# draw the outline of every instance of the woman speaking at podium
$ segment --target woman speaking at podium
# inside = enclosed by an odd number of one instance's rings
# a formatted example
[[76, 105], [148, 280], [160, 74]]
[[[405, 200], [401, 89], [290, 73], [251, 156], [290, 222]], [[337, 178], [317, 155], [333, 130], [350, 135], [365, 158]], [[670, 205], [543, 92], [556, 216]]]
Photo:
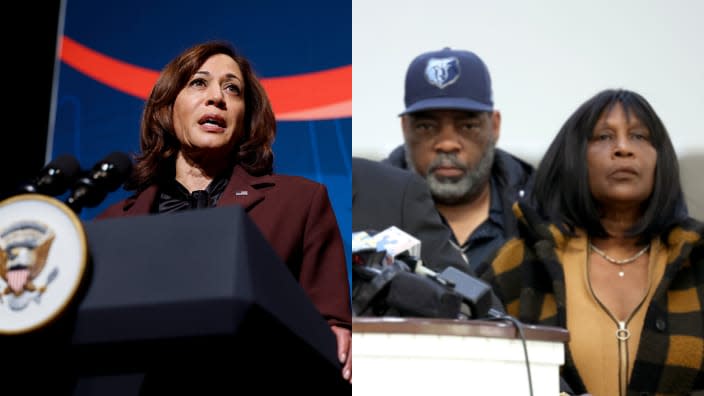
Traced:
[[351, 317], [348, 278], [344, 249], [337, 222], [324, 185], [301, 177], [274, 175], [272, 145], [276, 130], [275, 118], [267, 95], [247, 60], [236, 52], [229, 43], [212, 41], [199, 44], [187, 49], [164, 67], [147, 100], [141, 120], [140, 137], [141, 151], [137, 157], [133, 172], [125, 187], [136, 192], [132, 196], [111, 206], [97, 217], [102, 218], [174, 212], [184, 210], [230, 205], [241, 205], [279, 256], [287, 265], [335, 334], [344, 378], [351, 381]]

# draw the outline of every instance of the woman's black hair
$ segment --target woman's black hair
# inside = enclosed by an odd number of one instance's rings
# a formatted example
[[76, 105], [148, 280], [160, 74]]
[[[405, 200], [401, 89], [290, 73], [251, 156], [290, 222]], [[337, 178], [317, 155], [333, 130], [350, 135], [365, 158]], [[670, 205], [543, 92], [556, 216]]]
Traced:
[[627, 236], [638, 236], [641, 242], [646, 243], [655, 236], [660, 236], [677, 223], [687, 217], [687, 211], [681, 186], [678, 159], [666, 128], [650, 104], [640, 95], [632, 91], [617, 89], [603, 90], [585, 102], [572, 114], [561, 128], [537, 168], [532, 193], [532, 201], [540, 208], [540, 212], [572, 234], [576, 228], [584, 229], [589, 236], [605, 237], [609, 236], [600, 221], [601, 215], [599, 207], [590, 190], [586, 153], [588, 143], [597, 122], [603, 113], [609, 111], [617, 104], [621, 104], [627, 116], [635, 116], [650, 131], [650, 141], [657, 153], [653, 191], [643, 206], [643, 215], [628, 232]]

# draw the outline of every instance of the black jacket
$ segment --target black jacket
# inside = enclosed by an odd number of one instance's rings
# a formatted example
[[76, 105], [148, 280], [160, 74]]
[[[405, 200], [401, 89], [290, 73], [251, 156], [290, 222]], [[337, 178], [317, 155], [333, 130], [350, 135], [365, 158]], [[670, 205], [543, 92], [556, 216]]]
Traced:
[[[667, 266], [648, 307], [638, 348], [628, 387], [628, 395], [689, 395], [692, 390], [704, 390], [704, 292], [704, 224], [688, 217], [667, 233], [665, 239], [670, 246]], [[541, 218], [534, 208], [525, 203], [517, 203], [512, 210], [523, 225], [519, 237], [509, 241], [496, 253], [489, 270], [482, 275], [483, 280], [490, 283], [508, 309], [508, 313], [525, 323], [567, 328], [567, 315], [564, 267], [570, 264], [559, 261], [560, 253], [568, 246], [569, 237], [561, 232], [557, 225]], [[564, 378], [578, 394], [587, 392], [574, 364], [568, 344], [565, 363], [561, 369]]]
[[435, 207], [427, 185], [421, 177], [409, 171], [399, 169], [380, 162], [361, 158], [353, 158], [352, 193], [353, 231], [382, 231], [393, 225], [421, 240], [421, 258], [425, 266], [437, 272], [451, 265], [468, 273], [472, 272], [459, 251], [450, 244], [450, 230], [443, 224], [440, 216]]

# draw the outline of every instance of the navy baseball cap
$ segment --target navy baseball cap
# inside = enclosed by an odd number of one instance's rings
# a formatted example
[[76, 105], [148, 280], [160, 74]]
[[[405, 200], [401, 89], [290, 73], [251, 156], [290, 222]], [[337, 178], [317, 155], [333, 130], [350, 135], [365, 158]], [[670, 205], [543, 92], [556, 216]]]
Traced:
[[464, 50], [454, 50], [447, 47], [441, 50], [423, 53], [412, 60], [407, 71], [405, 83], [405, 102], [406, 108], [400, 115], [421, 111], [445, 109], [456, 110], [483, 111], [493, 111], [493, 104], [490, 74], [485, 64], [475, 53]]

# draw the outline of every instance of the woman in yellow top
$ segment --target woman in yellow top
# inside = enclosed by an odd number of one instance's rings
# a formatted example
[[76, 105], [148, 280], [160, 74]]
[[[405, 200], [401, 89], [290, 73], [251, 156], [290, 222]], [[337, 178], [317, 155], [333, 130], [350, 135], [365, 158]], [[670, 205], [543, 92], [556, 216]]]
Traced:
[[677, 157], [665, 126], [647, 101], [639, 94], [625, 90], [605, 90], [592, 97], [578, 108], [564, 124], [539, 165], [529, 199], [515, 204], [513, 208], [521, 223], [520, 237], [509, 241], [495, 254], [490, 271], [482, 277], [492, 284], [510, 313], [524, 322], [566, 327], [570, 333], [562, 376], [573, 394], [589, 393], [595, 396], [670, 394], [682, 395], [704, 387], [704, 265], [703, 224], [688, 217], [680, 182]]

